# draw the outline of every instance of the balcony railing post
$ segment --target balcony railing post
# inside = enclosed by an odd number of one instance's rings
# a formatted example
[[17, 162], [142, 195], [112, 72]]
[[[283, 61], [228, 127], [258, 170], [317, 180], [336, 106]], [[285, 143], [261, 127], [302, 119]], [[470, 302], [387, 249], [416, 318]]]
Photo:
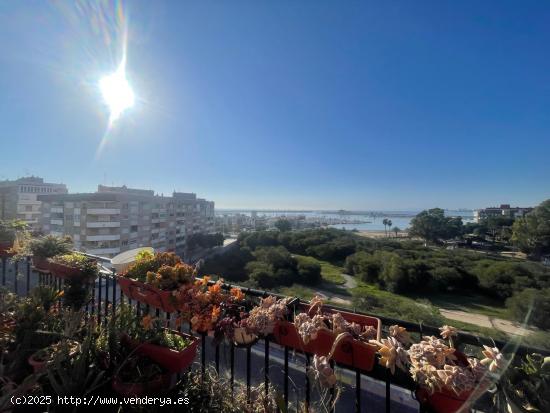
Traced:
[[99, 282], [98, 287], [98, 296], [97, 309], [98, 325], [101, 324], [101, 317], [102, 297], [102, 279], [101, 272], [98, 277]]
[[250, 402], [251, 386], [251, 346], [247, 346], [246, 349], [246, 383], [247, 391], [246, 389], [247, 397], [247, 402]]
[[285, 346], [284, 349], [284, 398], [285, 408], [287, 408], [288, 410], [289, 398], [289, 347]]
[[205, 372], [206, 362], [206, 333], [202, 332], [201, 335], [201, 372], [204, 377]]
[[104, 315], [103, 320], [106, 325], [107, 322], [108, 311], [109, 299], [109, 285], [110, 277], [107, 275], [105, 275], [105, 296], [104, 311]]
[[17, 294], [18, 294], [18, 280], [19, 266], [19, 262], [20, 261], [16, 260], [14, 266], [15, 264], [14, 281], [14, 293]]
[[26, 269], [26, 294], [28, 297], [30, 290], [30, 278], [31, 266], [31, 262], [30, 257], [26, 257], [27, 266]]
[[2, 262], [2, 286], [5, 286], [6, 282], [6, 257], [3, 257], [1, 258]]
[[116, 306], [117, 290], [116, 271], [114, 270], [113, 269], [112, 274], [113, 289], [112, 296], [112, 315], [114, 316], [116, 312]]
[[231, 341], [230, 348], [230, 381], [231, 391], [233, 395], [234, 389], [234, 363], [235, 347], [233, 341]]
[[265, 340], [264, 355], [264, 380], [265, 392], [266, 398], [267, 398], [269, 391], [269, 359], [270, 347], [269, 340], [266, 336]]
[[305, 393], [305, 398], [306, 398], [305, 402], [305, 406], [306, 412], [309, 412], [310, 398], [310, 381], [308, 372], [310, 365], [310, 356], [307, 352], [306, 355], [306, 361], [305, 382], [305, 386], [306, 384]]
[[385, 386], [386, 410], [385, 408], [386, 413], [390, 413], [391, 411], [391, 381], [390, 370], [386, 368], [386, 379]]
[[355, 404], [355, 411], [356, 413], [360, 413], [361, 411], [361, 374], [360, 372], [357, 368], [355, 371], [355, 399], [356, 397]]

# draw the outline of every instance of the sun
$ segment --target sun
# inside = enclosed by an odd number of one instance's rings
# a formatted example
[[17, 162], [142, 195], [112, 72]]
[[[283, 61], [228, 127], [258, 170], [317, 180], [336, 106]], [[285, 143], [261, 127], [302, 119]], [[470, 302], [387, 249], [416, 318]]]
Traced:
[[99, 87], [104, 100], [110, 111], [110, 123], [111, 123], [118, 119], [123, 112], [134, 105], [135, 99], [134, 93], [126, 78], [124, 61], [113, 74], [102, 77], [99, 82]]

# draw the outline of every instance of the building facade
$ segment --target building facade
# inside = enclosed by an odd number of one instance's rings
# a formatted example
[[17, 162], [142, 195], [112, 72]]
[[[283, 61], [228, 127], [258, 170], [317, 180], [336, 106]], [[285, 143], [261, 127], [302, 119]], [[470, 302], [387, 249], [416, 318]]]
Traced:
[[502, 204], [498, 207], [491, 207], [482, 209], [474, 210], [474, 220], [479, 223], [481, 221], [491, 217], [500, 217], [517, 218], [522, 217], [534, 209], [531, 207], [512, 207], [508, 204]]
[[173, 251], [185, 259], [186, 253], [186, 239], [194, 233], [214, 233], [214, 202], [198, 199], [195, 194], [183, 193], [175, 193], [170, 197], [155, 195], [153, 190], [132, 189], [125, 187], [110, 187], [99, 185], [96, 193], [53, 195], [44, 195], [40, 197], [42, 202], [41, 227], [44, 232], [59, 235], [68, 235], [72, 237], [76, 249], [92, 254], [108, 257], [112, 257], [124, 251], [145, 246], [153, 247], [158, 252]]
[[63, 184], [44, 182], [43, 178], [35, 177], [26, 177], [11, 181], [0, 181], [0, 219], [4, 219], [9, 220], [14, 219], [23, 220], [29, 225], [31, 229], [38, 229], [41, 211], [41, 203], [38, 199], [38, 196], [48, 194], [67, 194], [67, 187]]

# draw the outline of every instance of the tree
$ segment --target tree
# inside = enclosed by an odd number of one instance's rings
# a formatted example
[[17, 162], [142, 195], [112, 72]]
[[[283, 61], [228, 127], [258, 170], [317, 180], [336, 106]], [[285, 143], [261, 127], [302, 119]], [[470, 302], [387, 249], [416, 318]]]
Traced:
[[385, 229], [385, 233], [387, 237], [387, 232], [386, 228], [388, 224], [388, 219], [386, 218], [384, 218], [382, 222], [384, 226]]
[[391, 220], [389, 218], [387, 221], [388, 230], [388, 234], [387, 232], [386, 236], [389, 236], [389, 232], [392, 225], [393, 224]]
[[290, 231], [292, 228], [291, 222], [287, 219], [278, 219], [274, 224], [277, 229], [282, 232]]
[[395, 226], [392, 229], [392, 230], [395, 234], [396, 239], [398, 235], [398, 231], [399, 232], [402, 230], [399, 227]]
[[538, 258], [541, 255], [550, 252], [550, 199], [543, 202], [532, 211], [524, 217], [516, 219], [512, 228], [512, 241], [523, 251], [531, 254]]
[[412, 236], [417, 236], [424, 239], [426, 243], [431, 242], [437, 242], [441, 239], [445, 239], [452, 238], [458, 235], [462, 234], [462, 219], [459, 217], [446, 217], [443, 209], [437, 208], [423, 211], [414, 217], [411, 221], [409, 233]]

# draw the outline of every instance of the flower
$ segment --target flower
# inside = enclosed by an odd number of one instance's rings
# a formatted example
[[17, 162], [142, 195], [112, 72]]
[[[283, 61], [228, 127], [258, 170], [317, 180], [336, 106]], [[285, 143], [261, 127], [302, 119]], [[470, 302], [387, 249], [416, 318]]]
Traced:
[[412, 341], [409, 333], [405, 328], [398, 325], [393, 325], [389, 327], [389, 332], [390, 336], [394, 337], [397, 341], [405, 345], [410, 344]]
[[396, 366], [404, 371], [408, 362], [408, 357], [407, 352], [401, 343], [394, 337], [388, 337], [387, 339], [383, 339], [379, 342], [374, 341], [379, 347], [378, 352], [381, 356], [379, 362], [383, 366], [389, 369], [394, 375]]
[[203, 276], [202, 280], [200, 280], [200, 284], [202, 284], [204, 286], [208, 284], [210, 280], [210, 278], [212, 277], [204, 275], [206, 276]]
[[492, 348], [488, 346], [484, 345], [484, 349], [482, 352], [485, 357], [480, 363], [485, 366], [487, 366], [489, 371], [494, 372], [503, 368], [504, 366], [504, 361], [505, 361], [503, 356], [500, 352], [498, 348], [494, 347]]
[[221, 283], [218, 282], [209, 287], [208, 288], [209, 293], [213, 294], [217, 294], [221, 292], [221, 287], [222, 287]]
[[142, 321], [141, 323], [145, 330], [149, 330], [151, 327], [153, 320], [153, 318], [149, 315], [142, 317]]
[[447, 325], [442, 326], [444, 327], [439, 328], [441, 337], [444, 339], [450, 339], [450, 338], [458, 335], [458, 330], [454, 327]]
[[221, 308], [218, 306], [214, 306], [212, 309], [211, 315], [212, 321], [216, 322], [219, 317], [221, 312]]
[[233, 297], [236, 301], [240, 301], [244, 300], [245, 296], [245, 295], [240, 288], [231, 288], [230, 293], [231, 297]]

